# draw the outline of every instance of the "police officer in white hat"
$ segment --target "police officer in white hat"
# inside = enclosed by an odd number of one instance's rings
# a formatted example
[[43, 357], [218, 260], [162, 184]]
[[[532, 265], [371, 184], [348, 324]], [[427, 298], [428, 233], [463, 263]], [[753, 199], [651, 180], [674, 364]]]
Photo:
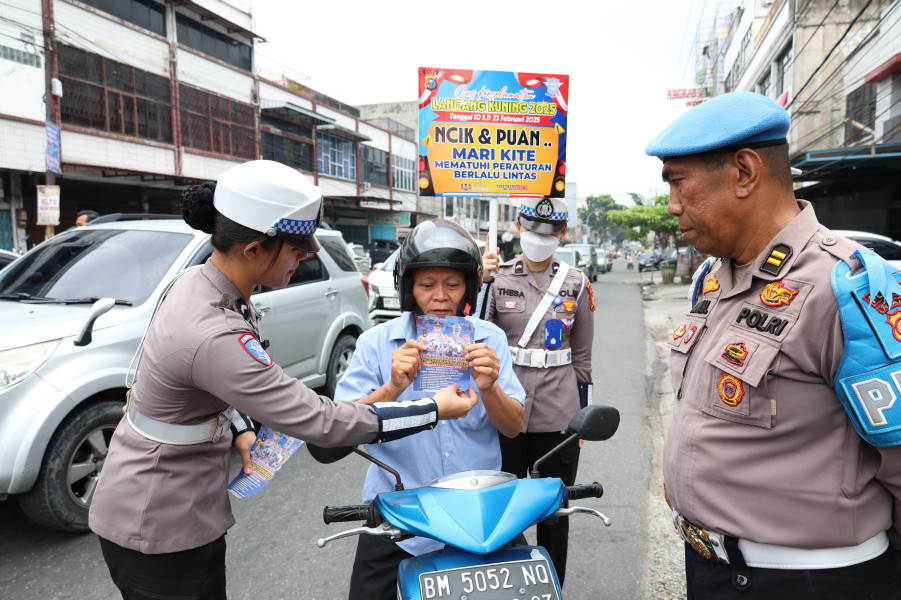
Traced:
[[[274, 161], [251, 161], [225, 171], [217, 182], [187, 188], [180, 206], [186, 223], [212, 235], [213, 255], [204, 265], [186, 272], [174, 282], [157, 309], [140, 350], [137, 377], [129, 392], [126, 414], [112, 437], [109, 454], [90, 508], [89, 525], [98, 536], [111, 576], [124, 598], [225, 599], [225, 531], [234, 524], [227, 493], [228, 457], [233, 436], [241, 455], [247, 455], [255, 438], [250, 421], [236, 416], [235, 408], [287, 434], [324, 446], [343, 446], [395, 439], [434, 427], [436, 420], [464, 417], [478, 399], [446, 388], [420, 407], [404, 402], [361, 404], [322, 398], [276, 365], [259, 340], [258, 316], [249, 299], [255, 286], [284, 287], [300, 261], [320, 248], [315, 236], [322, 214], [322, 193], [297, 171]], [[229, 423], [238, 426], [230, 434]]]
[[[487, 274], [497, 269], [497, 276], [483, 291], [481, 315], [501, 328], [506, 334], [516, 374], [526, 391], [525, 417], [522, 432], [513, 438], [501, 437], [503, 470], [524, 478], [535, 461], [567, 438], [567, 427], [572, 417], [590, 401], [592, 376], [591, 354], [594, 328], [593, 313], [595, 309], [591, 284], [580, 270], [554, 258], [554, 251], [566, 234], [568, 211], [562, 199], [541, 197], [522, 199], [517, 224], [523, 254], [499, 265], [497, 251], [483, 253], [483, 262]], [[556, 524], [543, 523], [537, 524], [537, 542], [548, 550], [562, 586], [565, 575], [568, 540], [568, 518], [560, 518]], [[561, 478], [566, 485], [574, 485], [578, 464], [580, 445], [574, 442], [542, 464], [540, 475]]]

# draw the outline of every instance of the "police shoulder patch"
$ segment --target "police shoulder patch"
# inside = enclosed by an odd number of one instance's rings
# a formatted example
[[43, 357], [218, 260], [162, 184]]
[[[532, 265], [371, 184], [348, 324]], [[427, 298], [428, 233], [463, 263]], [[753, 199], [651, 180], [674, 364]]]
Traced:
[[271, 366], [273, 362], [270, 355], [265, 350], [258, 340], [251, 333], [243, 333], [239, 338], [240, 343], [248, 353], [257, 361], [266, 366]]

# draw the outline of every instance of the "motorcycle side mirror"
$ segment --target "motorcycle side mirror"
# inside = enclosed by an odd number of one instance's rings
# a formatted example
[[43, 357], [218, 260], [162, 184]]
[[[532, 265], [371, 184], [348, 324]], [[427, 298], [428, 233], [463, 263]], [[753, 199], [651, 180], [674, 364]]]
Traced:
[[306, 446], [309, 452], [314, 459], [321, 464], [331, 464], [336, 462], [353, 453], [354, 447], [344, 447], [326, 448], [314, 445], [307, 441]]
[[613, 436], [617, 430], [620, 420], [620, 414], [616, 408], [604, 405], [591, 405], [585, 407], [574, 416], [569, 425], [569, 430], [577, 434], [579, 438], [588, 441], [604, 441]]
[[570, 422], [569, 427], [570, 436], [535, 462], [530, 472], [530, 478], [540, 478], [539, 466], [548, 458], [558, 452], [566, 445], [580, 439], [591, 441], [602, 441], [610, 438], [616, 431], [619, 425], [620, 417], [618, 410], [613, 407], [602, 405], [589, 405], [579, 411]]
[[392, 474], [396, 479], [395, 490], [401, 492], [404, 488], [399, 473], [394, 469], [365, 452], [354, 446], [344, 447], [327, 448], [314, 445], [307, 442], [306, 445], [309, 452], [316, 461], [322, 464], [331, 464], [340, 460], [352, 453], [355, 453], [359, 455]]

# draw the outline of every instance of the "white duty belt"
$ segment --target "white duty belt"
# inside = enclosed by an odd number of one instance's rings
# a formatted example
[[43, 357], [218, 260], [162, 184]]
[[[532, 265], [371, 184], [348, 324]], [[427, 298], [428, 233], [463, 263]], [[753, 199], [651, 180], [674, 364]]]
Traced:
[[571, 364], [572, 360], [571, 349], [567, 348], [558, 350], [536, 349], [528, 349], [510, 346], [510, 350], [514, 365], [524, 366], [534, 368], [545, 368], [556, 367]]
[[150, 418], [138, 411], [131, 400], [131, 393], [129, 389], [128, 398], [124, 411], [128, 422], [136, 432], [146, 438], [159, 443], [174, 445], [192, 445], [218, 441], [225, 432], [229, 430], [235, 408], [229, 407], [215, 417], [196, 425], [182, 425], [167, 423]]

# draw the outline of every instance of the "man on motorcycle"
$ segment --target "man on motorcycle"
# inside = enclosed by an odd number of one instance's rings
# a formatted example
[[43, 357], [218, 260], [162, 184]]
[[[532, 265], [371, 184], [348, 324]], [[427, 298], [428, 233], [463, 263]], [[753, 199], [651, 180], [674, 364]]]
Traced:
[[[335, 399], [365, 403], [415, 399], [430, 396], [428, 391], [415, 391], [411, 386], [421, 366], [419, 353], [426, 351], [426, 344], [416, 339], [416, 315], [427, 315], [468, 317], [474, 325], [474, 338], [464, 352], [471, 369], [471, 384], [481, 399], [467, 417], [397, 442], [369, 445], [366, 450], [374, 457], [397, 468], [407, 488], [417, 487], [440, 476], [473, 469], [500, 470], [501, 460], [498, 431], [510, 437], [519, 433], [523, 422], [525, 393], [513, 371], [505, 334], [494, 325], [469, 316], [475, 306], [482, 279], [482, 265], [479, 249], [469, 234], [452, 221], [436, 220], [419, 224], [403, 242], [395, 266], [395, 282], [405, 314], [365, 332], [359, 339], [350, 366], [336, 388]], [[440, 542], [418, 537], [398, 542], [388, 542], [369, 536], [361, 536], [358, 541], [350, 587], [349, 600], [393, 600], [396, 596], [398, 563], [407, 558], [443, 548]], [[395, 480], [386, 471], [374, 465], [367, 472], [362, 501], [369, 504], [378, 493], [394, 491]]]

